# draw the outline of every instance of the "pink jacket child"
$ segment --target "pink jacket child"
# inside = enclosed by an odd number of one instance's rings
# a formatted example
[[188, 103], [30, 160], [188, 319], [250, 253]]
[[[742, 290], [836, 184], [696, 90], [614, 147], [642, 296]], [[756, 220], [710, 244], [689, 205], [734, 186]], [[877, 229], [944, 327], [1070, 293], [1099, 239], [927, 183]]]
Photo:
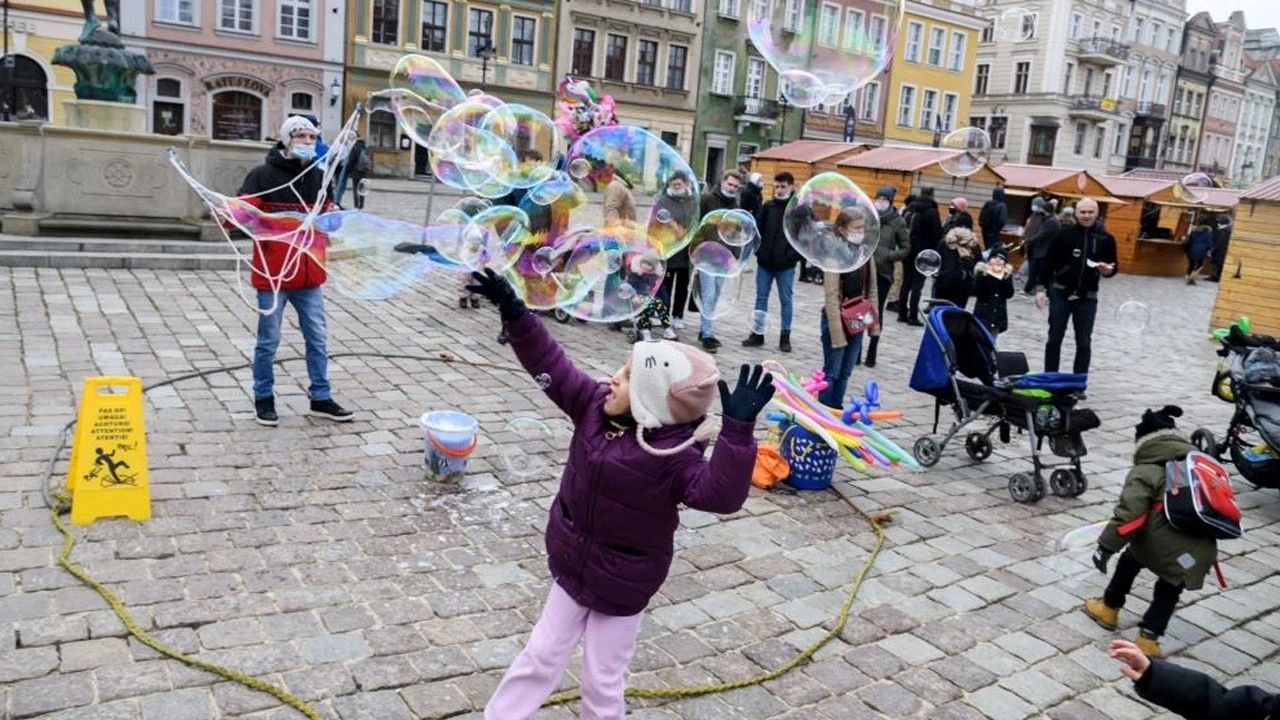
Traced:
[[[485, 708], [486, 720], [523, 720], [532, 716], [556, 687], [579, 642], [583, 642], [582, 719], [616, 720], [625, 717], [624, 675], [632, 655], [644, 608], [666, 579], [674, 554], [673, 541], [680, 505], [722, 514], [737, 512], [746, 501], [756, 454], [754, 419], [773, 394], [771, 377], [757, 365], [752, 375], [744, 364], [737, 388], [730, 395], [710, 356], [689, 346], [663, 340], [633, 344], [631, 358], [606, 384], [593, 379], [573, 364], [537, 317], [528, 311], [507, 282], [491, 272], [475, 275], [474, 290], [498, 305], [510, 343], [523, 367], [533, 376], [548, 376], [547, 395], [571, 420], [576, 428], [544, 538], [554, 585], [523, 652], [514, 661]], [[718, 385], [724, 413], [723, 425], [709, 460], [703, 456], [715, 426], [705, 419]]]

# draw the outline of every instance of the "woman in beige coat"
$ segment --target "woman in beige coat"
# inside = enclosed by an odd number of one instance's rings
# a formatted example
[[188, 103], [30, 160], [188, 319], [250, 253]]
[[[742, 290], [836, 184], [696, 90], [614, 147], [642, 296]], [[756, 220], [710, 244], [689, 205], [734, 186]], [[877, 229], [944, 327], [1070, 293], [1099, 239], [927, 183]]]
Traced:
[[[876, 267], [874, 262], [866, 262], [859, 268], [842, 274], [824, 273], [824, 301], [820, 330], [823, 352], [823, 369], [828, 387], [819, 394], [818, 400], [829, 407], [842, 408], [850, 375], [860, 353], [864, 333], [878, 338], [880, 331], [879, 317], [867, 330], [851, 336], [847, 333], [841, 314], [841, 307], [846, 300], [862, 296], [868, 300], [873, 311], [879, 307]], [[856, 245], [862, 243], [866, 220], [858, 211], [843, 210], [837, 218], [834, 231], [843, 241]]]

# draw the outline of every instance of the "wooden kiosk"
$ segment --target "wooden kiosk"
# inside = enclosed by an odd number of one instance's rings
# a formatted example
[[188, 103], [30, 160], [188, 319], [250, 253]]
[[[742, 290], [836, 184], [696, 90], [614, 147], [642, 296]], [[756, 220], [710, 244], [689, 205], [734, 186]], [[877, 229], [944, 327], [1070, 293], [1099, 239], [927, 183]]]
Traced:
[[1176, 180], [1110, 176], [1102, 176], [1101, 180], [1111, 194], [1128, 203], [1109, 214], [1104, 225], [1116, 239], [1120, 272], [1145, 275], [1182, 276], [1186, 271], [1186, 257], [1181, 242], [1196, 224], [1218, 214], [1229, 211], [1236, 205], [1238, 192], [1213, 188], [1205, 191], [1204, 201], [1199, 203], [1188, 202], [1175, 194]]
[[1011, 227], [1000, 235], [1007, 246], [1019, 245], [1023, 239], [1022, 230], [1031, 214], [1031, 200], [1038, 196], [1048, 196], [1059, 200], [1059, 210], [1085, 197], [1092, 198], [1099, 202], [1101, 216], [1105, 222], [1126, 204], [1113, 196], [1096, 177], [1084, 170], [1051, 166], [1042, 166], [1006, 163], [999, 166], [998, 171], [1005, 179], [1006, 205], [1008, 209], [1010, 225], [1018, 225], [1016, 230]]
[[924, 187], [934, 187], [936, 201], [945, 207], [954, 197], [963, 197], [968, 201], [971, 214], [976, 218], [977, 209], [990, 197], [993, 189], [1004, 181], [1002, 176], [989, 165], [985, 165], [976, 172], [966, 177], [956, 177], [948, 173], [939, 163], [966, 154], [963, 150], [922, 147], [885, 145], [838, 160], [835, 169], [856, 184], [869, 197], [873, 197], [880, 186], [890, 185], [896, 189], [896, 202], [901, 205], [907, 196], [917, 192]]
[[867, 151], [869, 146], [862, 144], [812, 140], [798, 140], [767, 149], [752, 156], [751, 171], [761, 173], [764, 179], [764, 198], [769, 199], [772, 193], [772, 179], [777, 173], [785, 171], [794, 175], [797, 188], [814, 176], [829, 171], [835, 171], [837, 161]]
[[1211, 321], [1211, 327], [1225, 327], [1243, 315], [1251, 318], [1253, 332], [1280, 336], [1280, 175], [1243, 192], [1236, 207], [1234, 224]]

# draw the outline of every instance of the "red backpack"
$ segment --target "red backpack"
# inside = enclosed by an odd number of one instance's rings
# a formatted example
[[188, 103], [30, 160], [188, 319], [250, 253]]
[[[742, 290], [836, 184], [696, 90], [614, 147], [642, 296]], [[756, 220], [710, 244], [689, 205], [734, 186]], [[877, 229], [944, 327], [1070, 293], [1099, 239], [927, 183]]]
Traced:
[[[1170, 525], [1177, 531], [1194, 536], [1215, 539], [1235, 539], [1242, 536], [1241, 513], [1236, 502], [1228, 471], [1217, 460], [1205, 454], [1193, 451], [1182, 460], [1172, 460], [1166, 463], [1166, 479], [1163, 497], [1153, 504], [1151, 511], [1158, 512], [1163, 511]], [[1126, 535], [1142, 527], [1148, 519], [1149, 513], [1143, 515], [1117, 528], [1121, 535]]]

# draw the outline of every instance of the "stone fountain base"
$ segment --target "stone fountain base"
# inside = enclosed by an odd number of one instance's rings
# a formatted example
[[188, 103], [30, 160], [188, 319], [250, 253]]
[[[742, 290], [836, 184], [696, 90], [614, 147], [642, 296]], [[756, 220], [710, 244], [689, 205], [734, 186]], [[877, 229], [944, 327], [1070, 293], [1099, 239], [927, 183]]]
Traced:
[[117, 132], [146, 133], [146, 107], [132, 104], [98, 100], [68, 99], [63, 101], [65, 123], [67, 127]]

